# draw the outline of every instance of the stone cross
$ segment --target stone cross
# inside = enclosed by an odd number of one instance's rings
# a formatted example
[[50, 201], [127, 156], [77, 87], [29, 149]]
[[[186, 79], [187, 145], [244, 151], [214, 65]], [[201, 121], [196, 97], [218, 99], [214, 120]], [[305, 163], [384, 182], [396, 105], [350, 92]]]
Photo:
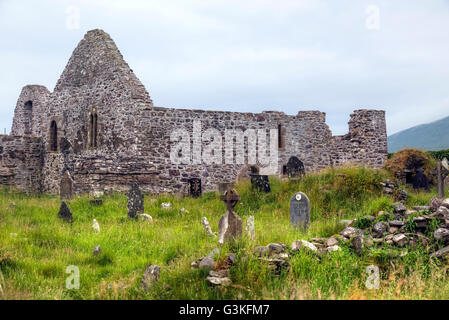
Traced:
[[221, 245], [228, 241], [232, 239], [240, 238], [242, 235], [242, 219], [234, 212], [234, 208], [237, 203], [241, 198], [234, 189], [228, 189], [223, 196], [219, 198], [225, 203], [227, 207], [227, 211], [221, 218], [219, 222], [219, 231], [218, 240]]
[[241, 198], [234, 189], [228, 189], [225, 193], [225, 194], [220, 197], [220, 201], [221, 200], [226, 204], [228, 212], [229, 211], [233, 211], [233, 209], [239, 200], [241, 200]]
[[303, 192], [298, 192], [291, 197], [290, 204], [290, 219], [293, 226], [305, 229], [308, 227], [310, 220], [310, 201], [307, 196]]

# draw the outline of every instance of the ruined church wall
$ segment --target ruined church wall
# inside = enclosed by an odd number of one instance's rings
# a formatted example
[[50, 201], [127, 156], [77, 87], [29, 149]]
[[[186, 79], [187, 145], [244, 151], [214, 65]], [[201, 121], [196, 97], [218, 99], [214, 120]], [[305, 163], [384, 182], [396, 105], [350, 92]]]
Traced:
[[345, 135], [332, 137], [331, 148], [332, 152], [331, 156], [333, 165], [338, 166], [347, 163], [364, 164], [374, 168], [382, 168], [387, 158], [388, 153], [387, 148], [387, 139], [385, 115], [385, 111], [377, 110], [356, 110], [351, 115], [349, 123], [349, 133]]
[[14, 187], [25, 192], [41, 192], [42, 188], [42, 168], [43, 162], [42, 141], [40, 138], [24, 136], [0, 135], [0, 185]]
[[42, 130], [43, 116], [51, 94], [46, 87], [38, 85], [28, 85], [23, 88], [18, 99], [15, 109], [12, 128], [11, 131], [11, 135], [19, 136], [24, 135], [31, 135], [37, 137], [42, 137]]

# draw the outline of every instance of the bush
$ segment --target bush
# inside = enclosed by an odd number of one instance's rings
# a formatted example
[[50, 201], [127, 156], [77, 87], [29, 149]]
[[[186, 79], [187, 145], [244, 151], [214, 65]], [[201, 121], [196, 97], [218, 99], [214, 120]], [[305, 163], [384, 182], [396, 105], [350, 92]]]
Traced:
[[435, 159], [432, 158], [429, 153], [421, 150], [415, 149], [403, 149], [395, 154], [385, 162], [385, 168], [396, 176], [399, 177], [403, 176], [405, 170], [411, 170], [413, 171], [418, 168], [423, 167], [425, 173], [428, 178], [432, 177], [431, 171], [435, 168]]

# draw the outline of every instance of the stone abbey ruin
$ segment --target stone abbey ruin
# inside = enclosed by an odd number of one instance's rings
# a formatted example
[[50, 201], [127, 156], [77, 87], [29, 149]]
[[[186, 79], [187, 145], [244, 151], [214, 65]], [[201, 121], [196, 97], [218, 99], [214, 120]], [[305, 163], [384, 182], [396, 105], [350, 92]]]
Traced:
[[[275, 129], [278, 134], [276, 145], [278, 153], [277, 176], [286, 175], [286, 165], [294, 159], [303, 165], [306, 172], [347, 163], [360, 163], [373, 167], [381, 167], [387, 157], [387, 144], [385, 112], [378, 110], [356, 110], [351, 114], [348, 134], [334, 137], [325, 121], [325, 113], [317, 111], [300, 111], [294, 116], [275, 111], [266, 111], [259, 114], [238, 112], [191, 110], [156, 107], [145, 88], [127, 64], [110, 36], [101, 30], [93, 30], [88, 32], [75, 49], [52, 93], [45, 86], [29, 85], [22, 89], [16, 107], [10, 135], [0, 135], [0, 185], [15, 187], [23, 191], [59, 194], [62, 177], [68, 173], [73, 181], [73, 192], [78, 193], [128, 190], [131, 183], [137, 183], [146, 192], [152, 193], [169, 192], [184, 192], [190, 179], [195, 178], [200, 181], [203, 191], [216, 190], [221, 183], [230, 183], [249, 170], [248, 164], [227, 163], [221, 164], [190, 163], [184, 164], [173, 163], [170, 158], [170, 149], [176, 142], [171, 139], [172, 132], [178, 127], [193, 133], [193, 121], [201, 121], [202, 129], [213, 128], [224, 134], [224, 130]], [[248, 143], [247, 138], [245, 153], [248, 157]], [[253, 165], [252, 170], [264, 169]]]

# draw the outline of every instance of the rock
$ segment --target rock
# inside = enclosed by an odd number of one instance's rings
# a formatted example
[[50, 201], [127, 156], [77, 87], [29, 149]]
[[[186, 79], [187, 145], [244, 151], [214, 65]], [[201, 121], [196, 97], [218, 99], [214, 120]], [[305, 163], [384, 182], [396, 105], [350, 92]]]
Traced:
[[268, 248], [268, 255], [277, 254], [284, 252], [285, 248], [280, 244], [274, 243], [272, 243], [267, 246]]
[[389, 230], [390, 233], [395, 233], [400, 229], [397, 227], [390, 227]]
[[190, 213], [187, 209], [183, 208], [182, 208], [180, 209], [179, 210], [179, 214], [189, 214]]
[[18, 234], [16, 233], [10, 233], [10, 237], [17, 237]]
[[161, 203], [161, 208], [164, 210], [168, 210], [172, 209], [172, 204], [170, 203]]
[[138, 218], [142, 221], [149, 221], [149, 222], [153, 221], [153, 218], [148, 214], [142, 213], [144, 214], [138, 214]]
[[341, 251], [341, 247], [337, 245], [332, 245], [334, 246], [330, 246], [326, 248], [326, 251], [329, 252]]
[[440, 206], [436, 211], [435, 213], [439, 216], [442, 217], [449, 217], [449, 209], [443, 206]]
[[449, 246], [447, 246], [431, 254], [430, 255], [431, 258], [441, 258], [447, 256], [449, 253]]
[[295, 252], [300, 250], [303, 248], [305, 248], [310, 251], [315, 252], [318, 250], [316, 246], [309, 242], [304, 240], [298, 240], [294, 241], [291, 247], [292, 251]]
[[148, 267], [147, 267], [142, 279], [142, 283], [141, 284], [144, 290], [147, 291], [153, 283], [157, 282], [159, 280], [160, 272], [160, 267], [156, 265], [152, 265]]
[[417, 213], [417, 211], [415, 210], [408, 210], [405, 212], [405, 216], [407, 217], [413, 214]]
[[377, 222], [373, 227], [373, 236], [376, 238], [381, 238], [386, 231], [387, 230], [387, 226], [385, 223], [381, 222]]
[[441, 205], [442, 202], [443, 201], [438, 198], [435, 197], [431, 199], [430, 204], [431, 211], [435, 212]]
[[63, 201], [61, 204], [58, 214], [58, 217], [63, 220], [67, 222], [72, 223], [73, 219], [72, 214], [67, 205], [66, 202]]
[[255, 248], [255, 251], [258, 257], [267, 256], [268, 256], [268, 247], [266, 246], [260, 246]]
[[351, 238], [355, 236], [360, 235], [362, 234], [362, 230], [361, 230], [357, 228], [351, 227], [346, 227], [340, 234], [346, 238]]
[[391, 220], [393, 221], [389, 221], [389, 225], [392, 227], [396, 227], [399, 228], [405, 225], [405, 222], [398, 220]]
[[405, 190], [398, 188], [397, 194], [397, 198], [399, 201], [403, 201], [405, 202], [407, 200], [408, 196], [408, 194]]
[[291, 266], [289, 262], [284, 260], [285, 259], [268, 259], [268, 269], [270, 269], [275, 275], [279, 275], [283, 273], [283, 272], [287, 272], [290, 270]]
[[431, 210], [431, 206], [413, 206], [413, 209], [417, 211], [429, 211]]
[[388, 234], [390, 235], [385, 236], [384, 240], [387, 241], [392, 240], [394, 236], [393, 234]]
[[449, 240], [449, 230], [444, 228], [438, 228], [434, 233], [434, 239], [438, 241], [442, 240], [443, 242], [447, 242], [445, 241]]
[[397, 234], [399, 235], [394, 235], [393, 239], [392, 239], [395, 244], [401, 247], [405, 246], [408, 242], [408, 241], [407, 237], [403, 234]]
[[441, 203], [441, 206], [443, 206], [449, 209], [449, 198], [444, 199]]
[[328, 239], [324, 238], [313, 238], [309, 241], [318, 243], [322, 244], [325, 244]]
[[219, 249], [217, 248], [215, 248], [204, 258], [200, 260], [199, 264], [199, 268], [202, 269], [209, 269], [209, 270], [214, 268], [216, 263], [215, 261], [216, 259], [219, 255]]
[[209, 283], [215, 286], [221, 286], [225, 287], [231, 285], [232, 283], [232, 281], [227, 277], [222, 278], [209, 276], [206, 279]]
[[363, 248], [364, 241], [363, 240], [363, 236], [360, 235], [358, 236], [353, 237], [351, 241], [352, 245], [353, 248], [358, 255], [362, 254]]
[[201, 260], [199, 264], [199, 268], [202, 269], [206, 269], [211, 270], [209, 269], [214, 269], [215, 265], [215, 260], [209, 257], [206, 257], [202, 259]]
[[229, 277], [229, 269], [223, 269], [221, 270], [215, 271], [213, 270], [209, 271], [209, 276], [213, 277], [222, 278]]
[[97, 255], [101, 253], [101, 247], [102, 246], [98, 245], [94, 247], [93, 250], [93, 255]]
[[397, 202], [393, 204], [394, 211], [393, 212], [395, 217], [398, 218], [402, 218], [404, 216], [407, 209], [406, 208], [401, 202]]
[[337, 245], [339, 241], [334, 237], [330, 237], [326, 242], [326, 244], [325, 242], [326, 247], [331, 247]]
[[417, 217], [413, 218], [413, 222], [415, 223], [417, 228], [422, 229], [427, 227], [428, 222], [426, 218], [422, 216]]

